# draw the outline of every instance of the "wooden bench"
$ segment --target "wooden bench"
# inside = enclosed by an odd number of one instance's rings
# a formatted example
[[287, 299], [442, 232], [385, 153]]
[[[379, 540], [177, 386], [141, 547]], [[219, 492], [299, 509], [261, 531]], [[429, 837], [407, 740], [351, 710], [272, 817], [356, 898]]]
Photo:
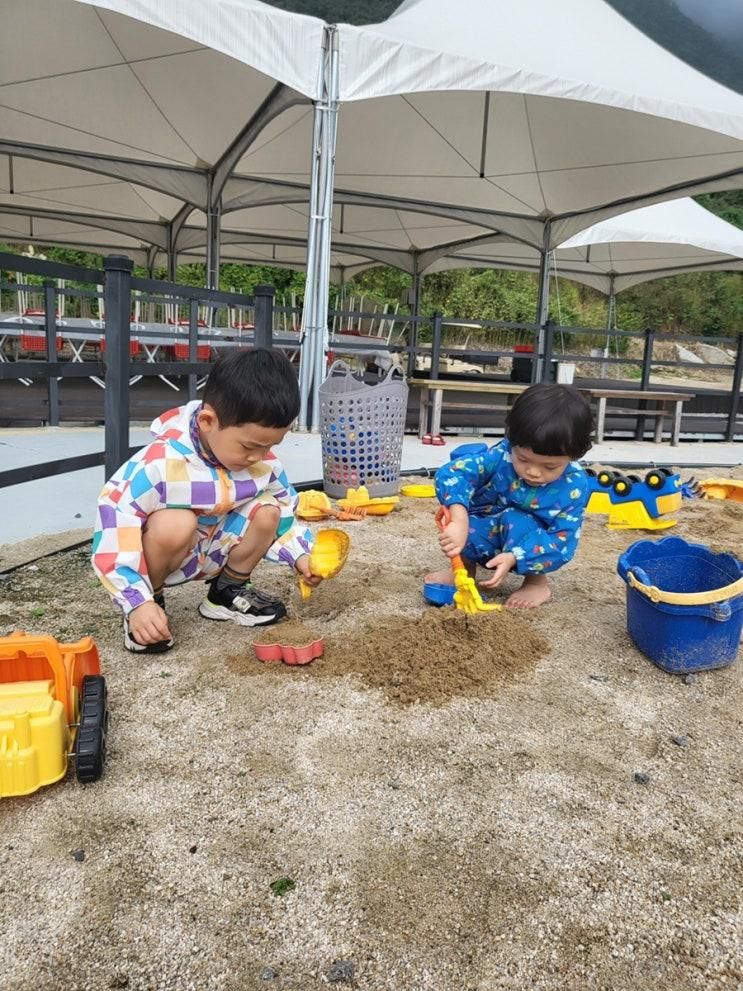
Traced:
[[[435, 436], [441, 432], [441, 415], [443, 409], [476, 410], [492, 410], [492, 404], [455, 402], [447, 403], [443, 402], [445, 392], [484, 393], [491, 395], [504, 395], [506, 399], [506, 409], [508, 409], [510, 397], [519, 395], [530, 386], [523, 384], [517, 384], [468, 381], [456, 381], [432, 379], [409, 379], [409, 385], [420, 387], [419, 438], [429, 433]], [[431, 417], [430, 432], [427, 428], [427, 414], [430, 407]]]
[[[601, 443], [604, 439], [605, 424], [607, 412], [614, 416], [630, 416], [641, 420], [645, 418], [655, 419], [655, 432], [654, 439], [656, 443], [661, 443], [665, 416], [670, 414], [670, 406], [674, 406], [671, 439], [672, 446], [678, 445], [684, 403], [694, 398], [692, 393], [664, 392], [649, 390], [591, 389], [584, 390], [590, 397], [598, 400], [596, 432], [596, 442]], [[656, 407], [652, 409], [617, 407], [607, 410], [608, 399], [625, 399], [656, 403]]]

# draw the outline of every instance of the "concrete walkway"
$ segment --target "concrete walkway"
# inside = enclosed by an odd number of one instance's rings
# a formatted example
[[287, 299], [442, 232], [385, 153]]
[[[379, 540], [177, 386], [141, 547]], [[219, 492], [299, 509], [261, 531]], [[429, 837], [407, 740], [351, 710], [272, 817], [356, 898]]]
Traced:
[[[23, 484], [0, 490], [0, 544], [92, 525], [96, 497], [104, 481], [102, 468], [94, 468]], [[103, 450], [103, 428], [58, 428], [0, 429], [0, 471]], [[743, 461], [743, 451], [740, 444], [710, 443], [684, 443], [676, 447], [626, 441], [596, 445], [588, 454], [586, 460], [608, 464], [631, 465], [643, 468], [654, 464], [660, 465], [692, 467], [696, 465], [735, 466]], [[322, 478], [320, 435], [290, 433], [277, 450], [291, 479], [295, 484]], [[403, 470], [433, 469], [444, 463], [452, 449], [460, 444], [481, 440], [473, 437], [451, 437], [445, 447], [423, 446], [417, 437], [405, 436], [403, 448]], [[132, 444], [146, 444], [150, 437], [148, 429], [134, 428], [130, 434]]]

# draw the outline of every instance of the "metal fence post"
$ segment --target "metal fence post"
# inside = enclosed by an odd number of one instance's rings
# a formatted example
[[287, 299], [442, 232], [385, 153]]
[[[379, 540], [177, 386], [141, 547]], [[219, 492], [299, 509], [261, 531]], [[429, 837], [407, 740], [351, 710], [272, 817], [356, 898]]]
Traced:
[[[651, 375], [655, 333], [651, 328], [646, 328], [641, 379], [641, 387], [643, 391], [648, 390]], [[642, 415], [638, 415], [636, 427], [635, 439], [640, 441], [644, 438], [645, 419]], [[640, 410], [647, 409], [647, 401], [643, 400], [639, 403]]]
[[[44, 282], [45, 322], [47, 362], [56, 362], [58, 359], [56, 343], [57, 332], [56, 323], [56, 289], [54, 283]], [[59, 426], [59, 383], [56, 375], [50, 374], [47, 379], [48, 407], [48, 425], [53, 426]]]
[[552, 376], [552, 366], [554, 343], [554, 338], [555, 324], [550, 319], [545, 324], [543, 369], [543, 376], [542, 381], [547, 382], [553, 381]]
[[[198, 300], [192, 298], [189, 303], [189, 362], [193, 363], [198, 360]], [[197, 397], [197, 392], [198, 376], [194, 374], [188, 374], [188, 391], [189, 401], [194, 401]]]
[[735, 363], [734, 367], [732, 387], [731, 400], [725, 437], [728, 442], [732, 442], [734, 439], [737, 418], [740, 401], [741, 386], [743, 385], [743, 332], [738, 337]]
[[259, 348], [271, 348], [273, 344], [273, 323], [274, 289], [271, 285], [258, 285], [254, 291], [254, 306], [255, 318], [254, 347]]
[[127, 459], [129, 447], [129, 348], [130, 334], [132, 259], [120, 256], [108, 256], [104, 259], [105, 345], [105, 384], [104, 401], [105, 423], [105, 474], [108, 479]]
[[439, 368], [441, 344], [442, 332], [442, 322], [443, 318], [441, 312], [436, 312], [433, 317], [433, 330], [431, 354], [431, 358], [430, 379], [438, 379], [439, 375]]

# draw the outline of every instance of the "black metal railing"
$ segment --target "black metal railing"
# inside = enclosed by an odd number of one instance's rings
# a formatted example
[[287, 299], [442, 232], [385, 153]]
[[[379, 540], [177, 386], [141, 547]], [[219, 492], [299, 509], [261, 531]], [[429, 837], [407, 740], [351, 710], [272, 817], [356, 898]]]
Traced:
[[[0, 364], [0, 381], [46, 379], [49, 426], [59, 425], [59, 378], [96, 377], [104, 386], [104, 452], [0, 472], [0, 488], [11, 485], [103, 464], [107, 478], [129, 457], [130, 379], [162, 375], [187, 376], [189, 400], [196, 397], [199, 377], [209, 374], [210, 361], [199, 361], [199, 341], [208, 340], [236, 347], [242, 341], [223, 334], [201, 334], [199, 307], [249, 309], [254, 313], [251, 345], [271, 348], [273, 341], [273, 287], [260, 285], [251, 296], [133, 277], [133, 262], [126, 257], [112, 256], [105, 258], [103, 270], [92, 270], [0, 253], [0, 269], [43, 277], [45, 360], [3, 360]], [[57, 338], [63, 328], [57, 317], [57, 298], [60, 293], [73, 297], [82, 294], [99, 298], [104, 316], [101, 326], [103, 345], [97, 360], [60, 361], [57, 357]], [[187, 330], [187, 360], [176, 361], [134, 360], [130, 350], [133, 294], [147, 302], [171, 308], [174, 341]], [[61, 278], [102, 287], [102, 291], [84, 290], [65, 286], [63, 291], [50, 280]], [[0, 336], [19, 331], [19, 321], [0, 321]], [[137, 338], [162, 339], [162, 334], [138, 328]], [[181, 332], [179, 314], [183, 305], [189, 310]], [[24, 285], [4, 283], [5, 290], [30, 288]], [[20, 329], [32, 330], [27, 321]]]

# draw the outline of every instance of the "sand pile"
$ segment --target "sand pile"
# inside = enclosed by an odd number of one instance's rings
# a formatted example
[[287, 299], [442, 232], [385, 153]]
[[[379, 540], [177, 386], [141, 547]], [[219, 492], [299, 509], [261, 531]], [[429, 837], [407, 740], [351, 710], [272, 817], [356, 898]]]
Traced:
[[[355, 675], [369, 687], [381, 690], [389, 701], [404, 706], [417, 702], [441, 706], [455, 697], [487, 698], [496, 695], [499, 687], [534, 668], [549, 649], [547, 641], [533, 629], [528, 619], [513, 613], [467, 615], [450, 607], [439, 611], [429, 610], [417, 620], [406, 617], [387, 617], [383, 626], [368, 626], [355, 637], [333, 637], [326, 641], [325, 656], [301, 671], [284, 666], [259, 664], [251, 652], [231, 657], [228, 665], [234, 673], [279, 678], [287, 677], [332, 678]], [[261, 632], [255, 642], [306, 644], [317, 637], [300, 622], [290, 621]]]

